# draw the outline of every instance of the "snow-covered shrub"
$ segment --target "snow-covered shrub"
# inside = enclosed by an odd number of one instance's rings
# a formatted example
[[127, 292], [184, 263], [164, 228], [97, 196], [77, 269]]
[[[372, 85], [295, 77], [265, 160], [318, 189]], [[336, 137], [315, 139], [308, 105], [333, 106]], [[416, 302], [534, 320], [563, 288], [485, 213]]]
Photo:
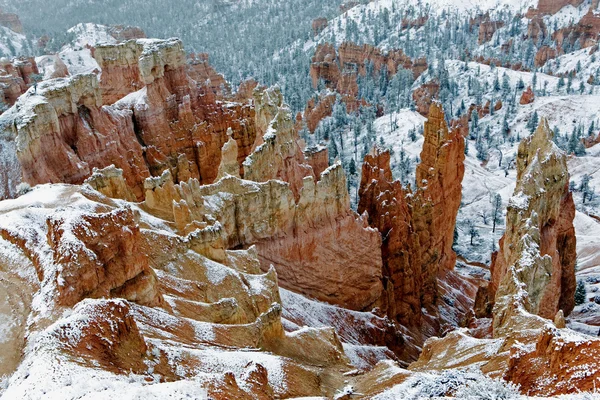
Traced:
[[31, 191], [31, 188], [29, 184], [25, 182], [23, 182], [16, 186], [17, 196], [21, 196]]
[[482, 374], [478, 379], [469, 381], [466, 385], [459, 388], [454, 394], [455, 397], [459, 399], [470, 400], [505, 400], [520, 399], [519, 386], [501, 379], [494, 379]]

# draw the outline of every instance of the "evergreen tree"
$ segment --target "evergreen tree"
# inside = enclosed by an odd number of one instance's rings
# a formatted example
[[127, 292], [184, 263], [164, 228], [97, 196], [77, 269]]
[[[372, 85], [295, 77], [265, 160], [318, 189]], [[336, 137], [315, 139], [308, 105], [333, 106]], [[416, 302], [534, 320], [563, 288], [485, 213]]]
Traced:
[[585, 303], [586, 301], [586, 290], [584, 282], [580, 279], [577, 283], [576, 289], [574, 297], [575, 297], [575, 305], [581, 305]]

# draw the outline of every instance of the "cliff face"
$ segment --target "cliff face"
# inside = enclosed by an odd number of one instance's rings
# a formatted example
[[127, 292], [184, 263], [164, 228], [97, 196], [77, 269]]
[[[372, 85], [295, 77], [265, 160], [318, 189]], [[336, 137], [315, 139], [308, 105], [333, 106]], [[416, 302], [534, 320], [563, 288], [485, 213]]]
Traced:
[[424, 131], [425, 140], [421, 156], [421, 163], [416, 167], [417, 189], [408, 196], [398, 181], [393, 183], [389, 163], [389, 152], [377, 153], [366, 156], [361, 180], [359, 212], [368, 212], [370, 225], [377, 228], [383, 236], [382, 252], [384, 263], [384, 281], [387, 291], [388, 311], [404, 325], [418, 329], [428, 336], [440, 328], [439, 321], [421, 321], [424, 308], [431, 315], [437, 315], [438, 292], [438, 278], [454, 268], [456, 257], [452, 247], [454, 229], [461, 196], [461, 184], [464, 173], [464, 139], [460, 131], [449, 131], [441, 107], [435, 102], [431, 107]]
[[351, 211], [344, 173], [339, 164], [325, 170], [317, 183], [311, 175], [303, 179], [300, 196], [297, 200], [291, 184], [277, 180], [269, 180], [262, 182], [243, 181], [233, 176], [228, 176], [211, 185], [200, 186], [196, 179], [176, 185], [168, 174], [160, 179], [154, 178], [147, 179], [145, 207], [152, 212], [174, 222], [180, 232], [186, 233], [205, 226], [211, 221], [204, 216], [211, 215], [218, 221], [222, 231], [221, 238], [226, 248], [237, 248], [255, 245], [264, 271], [274, 265], [282, 286], [316, 299], [355, 310], [370, 310], [381, 296], [381, 243], [379, 235], [375, 230], [366, 227], [366, 223]]
[[320, 44], [317, 48], [312, 60], [310, 73], [313, 80], [313, 85], [315, 89], [320, 79], [324, 81], [326, 86], [335, 89], [339, 89], [339, 80], [342, 75], [352, 75], [355, 81], [358, 75], [365, 76], [367, 70], [365, 60], [369, 61], [373, 68], [373, 73], [378, 73], [385, 67], [388, 75], [393, 77], [401, 67], [413, 71], [415, 79], [427, 68], [426, 60], [422, 59], [413, 60], [400, 49], [394, 49], [385, 53], [378, 48], [367, 44], [359, 45], [349, 42], [343, 42], [336, 51], [334, 45], [328, 43]]
[[210, 183], [216, 178], [221, 157], [221, 147], [228, 141], [227, 129], [231, 128], [238, 145], [238, 160], [242, 174], [241, 163], [252, 150], [255, 141], [254, 112], [251, 106], [237, 103], [219, 103], [214, 97], [199, 90], [195, 82], [186, 75], [185, 53], [179, 40], [162, 41], [141, 39], [108, 46], [98, 46], [94, 52], [103, 71], [99, 82], [95, 75], [78, 76], [67, 79], [46, 81], [20, 99], [18, 107], [13, 108], [2, 124], [6, 142], [7, 164], [16, 165], [1, 197], [14, 196], [17, 184], [22, 180], [31, 184], [54, 182], [80, 183], [91, 174], [93, 168], [103, 168], [112, 164], [123, 170], [125, 180], [138, 199], [143, 199], [143, 180], [150, 175], [159, 175], [168, 168], [177, 181], [196, 177], [203, 183]]
[[555, 146], [547, 122], [544, 118], [534, 134], [520, 142], [517, 159], [517, 186], [508, 206], [506, 232], [500, 241], [499, 252], [492, 258], [490, 292], [496, 303], [492, 311], [493, 320], [485, 319], [473, 320], [467, 329], [453, 332], [443, 337], [428, 340], [418, 361], [410, 369], [418, 370], [458, 368], [476, 363], [482, 372], [519, 384], [522, 392], [531, 395], [557, 395], [591, 389], [598, 376], [598, 355], [600, 351], [600, 341], [590, 336], [579, 334], [566, 328], [565, 316], [572, 310], [575, 286], [575, 238], [573, 226], [574, 208], [572, 196], [568, 189], [569, 175], [567, 171], [566, 156]]
[[23, 27], [18, 15], [11, 13], [4, 13], [0, 8], [0, 26], [4, 26], [17, 33], [23, 34]]
[[576, 243], [573, 225], [575, 210], [572, 196], [568, 189], [569, 177], [566, 165], [566, 157], [552, 142], [552, 133], [546, 121], [542, 120], [534, 135], [524, 140], [519, 147], [517, 163], [517, 185], [507, 212], [507, 229], [500, 242], [500, 249], [493, 259], [491, 267], [492, 279], [490, 286], [491, 295], [495, 296], [494, 319], [495, 334], [510, 326], [511, 319], [521, 306], [527, 312], [552, 319], [560, 309], [567, 316], [574, 306]]
[[501, 21], [494, 21], [487, 19], [480, 23], [479, 28], [478, 39], [478, 43], [481, 44], [488, 42], [492, 39], [495, 32], [505, 24]]
[[537, 11], [542, 14], [547, 14], [551, 15], [554, 14], [566, 6], [569, 5], [576, 7], [582, 4], [584, 2], [581, 0], [539, 0], [537, 8]]
[[[5, 201], [0, 206], [0, 269], [2, 277], [0, 291], [10, 299], [12, 307], [0, 301], [0, 315], [24, 329], [11, 329], [2, 344], [0, 370], [13, 376], [5, 395], [16, 398], [27, 397], [26, 393], [52, 393], [69, 387], [81, 393], [90, 392], [89, 383], [109, 382], [124, 386], [133, 375], [143, 381], [150, 364], [153, 377], [186, 386], [185, 381], [198, 377], [193, 389], [205, 388], [213, 398], [265, 398], [335, 394], [335, 390], [320, 382], [311, 365], [334, 373], [328, 381], [337, 388], [350, 367], [338, 337], [331, 328], [306, 328], [293, 334], [285, 332], [282, 325], [280, 300], [275, 271], [261, 273], [255, 249], [230, 251], [221, 248], [222, 261], [207, 258], [198, 244], [209, 231], [218, 229], [218, 224], [188, 235], [179, 235], [170, 229], [169, 222], [142, 212], [135, 205], [119, 206], [112, 200], [89, 188], [66, 185], [42, 185], [18, 199]], [[52, 369], [44, 360], [62, 359], [60, 369]], [[39, 377], [35, 382], [27, 379], [29, 372]], [[87, 376], [85, 386], [75, 377]], [[70, 371], [66, 381], [64, 371]]]
[[28, 87], [33, 84], [33, 75], [39, 73], [36, 62], [34, 58], [19, 58], [11, 61], [5, 60], [0, 61], [0, 113], [14, 104], [19, 96], [27, 91]]

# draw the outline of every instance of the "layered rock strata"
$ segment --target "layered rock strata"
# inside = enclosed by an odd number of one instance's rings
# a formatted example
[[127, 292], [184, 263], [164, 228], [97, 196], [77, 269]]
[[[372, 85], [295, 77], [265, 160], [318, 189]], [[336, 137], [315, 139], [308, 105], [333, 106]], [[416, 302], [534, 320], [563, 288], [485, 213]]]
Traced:
[[388, 312], [404, 325], [418, 329], [432, 329], [426, 335], [431, 335], [440, 327], [438, 322], [422, 321], [424, 308], [431, 315], [437, 315], [438, 291], [438, 278], [454, 268], [456, 256], [452, 248], [454, 227], [461, 197], [461, 184], [464, 173], [464, 139], [458, 130], [448, 130], [440, 104], [434, 103], [429, 112], [430, 118], [425, 124], [425, 141], [416, 173], [417, 188], [414, 193], [404, 189], [399, 181], [393, 182], [389, 163], [390, 157], [388, 152], [377, 152], [366, 157], [363, 166], [360, 191], [359, 212], [367, 212], [370, 225], [377, 228], [383, 236], [382, 252], [384, 264], [384, 283], [386, 288]]
[[493, 257], [491, 268], [492, 277], [490, 285], [491, 299], [495, 296], [494, 321], [494, 334], [510, 324], [510, 319], [518, 310], [513, 309], [517, 305], [532, 314], [551, 319], [561, 310], [567, 316], [574, 307], [576, 243], [573, 221], [575, 214], [573, 199], [568, 187], [569, 181], [565, 155], [552, 143], [552, 133], [546, 120], [542, 120], [535, 133], [520, 143], [517, 159], [517, 185], [507, 211], [507, 227], [499, 245], [499, 250]]

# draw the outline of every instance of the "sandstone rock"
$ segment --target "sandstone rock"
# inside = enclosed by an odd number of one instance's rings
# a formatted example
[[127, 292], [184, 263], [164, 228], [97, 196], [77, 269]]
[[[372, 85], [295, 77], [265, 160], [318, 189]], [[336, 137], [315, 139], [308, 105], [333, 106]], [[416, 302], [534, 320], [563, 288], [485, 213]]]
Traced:
[[[598, 363], [598, 355], [600, 351], [600, 341], [565, 329], [548, 328], [544, 329], [535, 342], [535, 346], [532, 351], [515, 348], [511, 349], [508, 367], [505, 378], [521, 386], [521, 390], [531, 395], [555, 396], [562, 394], [594, 391], [596, 387], [595, 383], [600, 376], [600, 371]], [[579, 371], [587, 371], [583, 374]]]
[[137, 200], [135, 195], [127, 185], [123, 177], [123, 170], [117, 168], [113, 165], [112, 165], [102, 169], [94, 168], [92, 171], [92, 175], [84, 181], [96, 190], [109, 197], [121, 199], [132, 202]]
[[[226, 132], [231, 127], [238, 146], [238, 162], [242, 174], [241, 163], [252, 150], [255, 142], [254, 109], [248, 104], [230, 103], [224, 104], [202, 94], [185, 72], [185, 54], [179, 40], [160, 41], [138, 40], [115, 45], [100, 46], [96, 47], [96, 56], [103, 68], [100, 83], [94, 75], [77, 76], [69, 79], [44, 82], [39, 84], [35, 93], [29, 92], [1, 123], [8, 153], [5, 163], [16, 167], [6, 172], [11, 177], [3, 182], [7, 186], [2, 193], [2, 197], [14, 196], [16, 185], [23, 180], [31, 184], [51, 182], [81, 183], [91, 174], [93, 167], [102, 168], [112, 164], [123, 170], [124, 179], [139, 201], [144, 197], [144, 179], [151, 175], [159, 175], [166, 169], [170, 169], [175, 180], [187, 180], [191, 177], [199, 179], [203, 183], [212, 182], [217, 176], [222, 147], [228, 139]], [[109, 107], [104, 105], [119, 98], [117, 103]]]
[[486, 19], [479, 25], [479, 29], [478, 42], [480, 45], [487, 42], [491, 40], [495, 32], [505, 24], [501, 21], [494, 21]]
[[492, 260], [490, 292], [495, 295], [494, 318], [494, 334], [498, 335], [510, 327], [512, 319], [519, 313], [519, 309], [551, 319], [561, 310], [568, 315], [574, 306], [575, 274], [574, 266], [576, 257], [575, 246], [576, 241], [573, 227], [574, 207], [572, 196], [568, 189], [569, 178], [566, 163], [566, 156], [552, 143], [552, 133], [546, 121], [542, 120], [535, 133], [520, 143], [517, 162], [517, 185], [507, 212], [507, 228], [500, 242], [499, 250]]
[[223, 145], [222, 150], [222, 155], [217, 176], [217, 180], [227, 175], [239, 177], [238, 150], [237, 143], [232, 137], [233, 133], [231, 129], [228, 129], [227, 133], [229, 140]]
[[4, 26], [17, 33], [23, 34], [23, 27], [18, 15], [11, 13], [4, 13], [0, 8], [0, 26]]
[[311, 166], [317, 179], [320, 179], [321, 175], [329, 166], [329, 160], [328, 151], [326, 147], [307, 148], [304, 153], [308, 164]]
[[464, 139], [460, 131], [449, 131], [440, 105], [433, 102], [424, 131], [425, 141], [416, 173], [417, 189], [409, 197], [398, 181], [393, 182], [389, 162], [389, 153], [385, 152], [368, 155], [365, 160], [361, 179], [359, 212], [368, 212], [370, 225], [377, 228], [383, 236], [382, 254], [384, 262], [384, 282], [387, 298], [383, 301], [390, 315], [404, 325], [428, 334], [439, 329], [439, 322], [430, 321], [422, 322], [423, 309], [427, 309], [430, 315], [437, 315], [438, 287], [438, 278], [454, 268], [456, 256], [452, 248], [454, 228], [461, 197], [461, 184], [464, 171]]
[[535, 95], [532, 90], [530, 86], [528, 86], [526, 90], [522, 93], [520, 100], [520, 104], [522, 105], [531, 104], [535, 99]]
[[0, 106], [4, 105], [7, 108], [13, 105], [19, 96], [27, 91], [28, 87], [33, 83], [34, 76], [39, 73], [37, 65], [34, 58], [18, 58], [11, 61], [5, 60], [0, 61]]
[[537, 8], [538, 12], [542, 14], [547, 14], [552, 15], [556, 13], [565, 6], [570, 5], [577, 7], [582, 4], [582, 0], [539, 0]]
[[262, 91], [255, 92], [256, 122], [259, 133], [265, 132], [262, 136], [262, 143], [243, 161], [244, 175], [245, 179], [262, 182], [272, 179], [280, 179], [290, 184], [296, 198], [299, 198], [304, 178], [308, 176], [315, 178], [312, 168], [305, 161], [299, 142], [298, 134], [294, 128], [294, 122], [289, 108], [283, 104], [283, 98], [278, 88], [272, 88]]
[[535, 64], [538, 68], [539, 67], [543, 66], [548, 60], [556, 58], [557, 54], [555, 49], [551, 47], [547, 46], [542, 46], [538, 51], [536, 54], [535, 59]]
[[415, 90], [413, 92], [412, 96], [415, 103], [417, 112], [426, 117], [427, 117], [432, 103], [436, 99], [439, 92], [439, 84], [435, 81], [430, 81], [420, 86]]
[[328, 21], [327, 18], [320, 17], [322, 18], [317, 18], [312, 21], [312, 27], [313, 35], [316, 36], [322, 32], [328, 25]]
[[187, 70], [188, 75], [199, 84], [206, 87], [215, 94], [222, 96], [228, 94], [231, 89], [229, 84], [225, 79], [223, 75], [217, 73], [209, 63], [209, 56], [205, 53], [195, 54], [193, 53], [188, 55]]
[[328, 95], [319, 99], [318, 103], [315, 104], [315, 99], [311, 98], [307, 103], [306, 107], [304, 111], [304, 118], [306, 125], [310, 132], [314, 132], [318, 126], [321, 120], [331, 115], [336, 98], [334, 95]]
[[530, 19], [527, 29], [527, 37], [535, 41], [535, 42], [539, 42], [540, 40], [544, 40], [548, 34], [547, 28], [544, 21], [542, 17], [538, 15]]

